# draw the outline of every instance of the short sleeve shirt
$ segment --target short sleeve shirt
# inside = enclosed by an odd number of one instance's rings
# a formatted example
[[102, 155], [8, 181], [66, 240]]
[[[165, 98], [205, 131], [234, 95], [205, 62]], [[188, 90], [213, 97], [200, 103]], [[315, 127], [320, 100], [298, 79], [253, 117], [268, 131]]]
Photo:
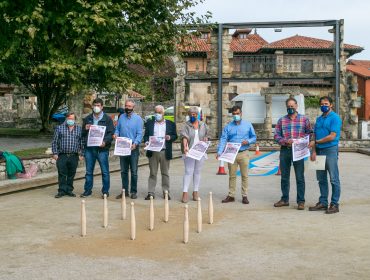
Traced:
[[316, 140], [322, 139], [323, 138], [327, 136], [332, 132], [336, 132], [336, 136], [332, 141], [321, 144], [317, 144], [315, 145], [319, 148], [326, 148], [338, 145], [340, 137], [340, 134], [342, 122], [338, 114], [332, 111], [327, 115], [325, 116], [322, 115], [317, 118], [314, 131]]

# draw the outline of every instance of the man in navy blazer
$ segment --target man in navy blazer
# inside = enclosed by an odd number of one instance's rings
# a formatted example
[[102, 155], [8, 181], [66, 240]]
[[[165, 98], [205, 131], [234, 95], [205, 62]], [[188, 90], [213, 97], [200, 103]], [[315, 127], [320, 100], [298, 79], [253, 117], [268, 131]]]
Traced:
[[148, 194], [145, 200], [149, 200], [150, 196], [155, 197], [155, 190], [157, 179], [158, 167], [160, 166], [162, 178], [162, 185], [163, 197], [166, 190], [169, 192], [169, 169], [170, 161], [172, 158], [172, 144], [177, 138], [176, 125], [174, 122], [164, 119], [164, 107], [158, 104], [155, 108], [155, 115], [153, 119], [150, 119], [146, 122], [145, 127], [144, 141], [146, 145], [149, 143], [149, 136], [165, 137], [165, 144], [162, 150], [158, 152], [151, 151], [147, 150], [146, 155], [149, 159], [150, 175], [148, 181]]

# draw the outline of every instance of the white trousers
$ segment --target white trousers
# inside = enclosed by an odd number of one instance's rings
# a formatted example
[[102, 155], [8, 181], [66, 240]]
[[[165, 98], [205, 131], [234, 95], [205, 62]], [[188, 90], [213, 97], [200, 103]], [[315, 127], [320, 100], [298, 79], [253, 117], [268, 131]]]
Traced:
[[185, 173], [183, 179], [183, 192], [188, 192], [189, 186], [190, 185], [192, 178], [193, 180], [194, 190], [192, 191], [198, 191], [199, 189], [201, 174], [201, 169], [204, 163], [205, 159], [203, 156], [201, 160], [199, 160], [199, 161], [189, 157], [184, 157]]

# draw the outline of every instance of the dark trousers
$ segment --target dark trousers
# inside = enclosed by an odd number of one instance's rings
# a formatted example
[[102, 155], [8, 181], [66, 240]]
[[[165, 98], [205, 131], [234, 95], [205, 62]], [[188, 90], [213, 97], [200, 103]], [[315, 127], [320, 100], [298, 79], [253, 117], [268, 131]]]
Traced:
[[282, 195], [281, 200], [286, 201], [284, 202], [289, 202], [290, 180], [290, 176], [291, 164], [293, 163], [296, 178], [297, 192], [297, 197], [296, 199], [297, 203], [305, 202], [305, 189], [304, 166], [304, 159], [297, 161], [292, 161], [293, 157], [292, 153], [292, 149], [284, 147], [282, 147], [280, 151], [280, 159], [281, 181], [281, 187]]
[[130, 168], [131, 172], [131, 187], [130, 192], [133, 193], [137, 193], [138, 168], [139, 152], [139, 148], [136, 148], [136, 149], [132, 151], [130, 156], [121, 156], [120, 159], [121, 175], [122, 185], [122, 189], [125, 189], [125, 193], [129, 191], [129, 176], [128, 174]]
[[59, 185], [58, 192], [64, 194], [70, 193], [73, 191], [74, 187], [73, 188], [73, 183], [77, 168], [79, 159], [78, 154], [59, 154], [58, 158], [56, 163], [58, 171], [58, 181]]

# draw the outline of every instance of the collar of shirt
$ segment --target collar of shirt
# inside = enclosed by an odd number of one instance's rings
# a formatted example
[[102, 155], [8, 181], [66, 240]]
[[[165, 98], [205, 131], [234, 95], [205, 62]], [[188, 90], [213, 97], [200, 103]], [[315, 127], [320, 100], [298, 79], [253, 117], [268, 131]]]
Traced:
[[94, 113], [93, 112], [93, 117], [94, 121], [95, 121], [99, 122], [103, 117], [104, 113], [102, 110], [97, 117], [96, 117]]
[[166, 127], [166, 123], [165, 121], [159, 122], [155, 121], [154, 126], [154, 136], [163, 137], [165, 137]]

